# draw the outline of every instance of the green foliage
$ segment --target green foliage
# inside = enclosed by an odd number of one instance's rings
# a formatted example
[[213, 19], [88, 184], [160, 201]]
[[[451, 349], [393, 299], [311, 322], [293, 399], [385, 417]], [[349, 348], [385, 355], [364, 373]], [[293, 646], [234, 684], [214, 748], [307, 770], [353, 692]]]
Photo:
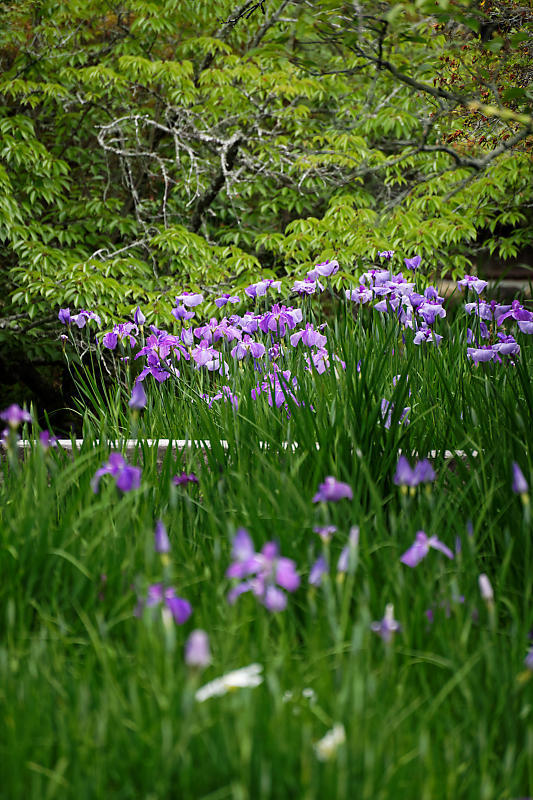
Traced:
[[20, 0], [0, 6], [0, 266], [2, 273], [0, 343], [14, 352], [30, 344], [44, 347], [50, 331], [45, 320], [61, 306], [90, 306], [107, 320], [143, 301], [166, 320], [177, 288], [218, 284], [239, 289], [264, 270], [278, 273], [336, 254], [347, 271], [384, 248], [429, 256], [436, 272], [458, 274], [489, 252], [508, 259], [533, 243], [531, 220], [532, 185], [529, 135], [507, 149], [507, 143], [527, 129], [532, 107], [527, 67], [531, 44], [531, 15], [516, 16], [512, 0], [499, 5], [493, 38], [486, 41], [477, 34], [497, 14], [493, 9], [477, 10], [466, 3], [400, 2], [360, 5], [373, 13], [361, 18], [338, 0], [322, 0], [312, 5], [277, 0], [230, 25], [235, 10], [229, 0], [217, 4], [217, 19], [211, 2], [129, 0], [111, 8], [100, 0], [64, 2]]

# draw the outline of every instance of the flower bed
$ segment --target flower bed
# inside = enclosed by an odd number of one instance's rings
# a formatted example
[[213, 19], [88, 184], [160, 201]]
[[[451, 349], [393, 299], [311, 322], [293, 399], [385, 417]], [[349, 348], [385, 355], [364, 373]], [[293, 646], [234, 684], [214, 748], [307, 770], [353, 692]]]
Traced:
[[[436, 289], [425, 284], [417, 257], [406, 260], [406, 275], [378, 266], [335, 297], [326, 284], [339, 265], [329, 261], [288, 284], [265, 278], [246, 289], [247, 298], [196, 291], [179, 293], [170, 331], [149, 323], [142, 310], [105, 332], [89, 311], [61, 309], [66, 355], [79, 384], [85, 436], [68, 449], [32, 424], [29, 412], [14, 406], [5, 410], [7, 461], [3, 467], [0, 541], [3, 565], [0, 664], [0, 712], [5, 723], [0, 749], [1, 778], [7, 796], [116, 797], [347, 797], [516, 798], [531, 794], [533, 630], [530, 508], [533, 314], [518, 301], [504, 305], [484, 299], [485, 285], [474, 277], [458, 282], [466, 295], [464, 309], [450, 314]], [[20, 461], [18, 432], [33, 443]], [[203, 304], [214, 311], [206, 322], [196, 319]], [[328, 295], [330, 314], [324, 317], [322, 295]], [[394, 255], [385, 250], [380, 256], [389, 267]]]

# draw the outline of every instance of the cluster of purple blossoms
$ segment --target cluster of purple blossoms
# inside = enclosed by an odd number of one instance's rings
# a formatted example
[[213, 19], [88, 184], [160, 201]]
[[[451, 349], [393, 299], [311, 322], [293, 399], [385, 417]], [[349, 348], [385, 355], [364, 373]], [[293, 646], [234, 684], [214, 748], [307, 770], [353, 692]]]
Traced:
[[281, 337], [285, 335], [286, 329], [292, 330], [302, 321], [303, 317], [302, 310], [298, 309], [289, 308], [283, 305], [274, 304], [269, 312], [263, 315], [259, 321], [259, 328], [263, 333], [268, 334], [277, 335]]
[[[520, 354], [520, 346], [513, 335], [502, 330], [498, 330], [506, 320], [511, 319], [515, 321], [519, 331], [524, 334], [533, 335], [533, 312], [529, 311], [516, 299], [512, 304], [502, 305], [493, 300], [489, 302], [478, 300], [477, 302], [465, 303], [465, 309], [468, 314], [473, 314], [479, 318], [479, 332], [481, 339], [489, 340], [489, 343], [482, 345], [476, 340], [470, 327], [467, 332], [468, 343], [475, 346], [467, 347], [467, 357], [475, 364], [491, 362], [502, 363], [502, 357], [508, 357], [509, 363], [514, 364], [513, 358]], [[468, 275], [468, 283], [474, 286], [474, 279]]]
[[[415, 291], [415, 283], [409, 281], [400, 273], [392, 275], [390, 270], [373, 270], [361, 274], [359, 287], [345, 290], [346, 299], [361, 306], [370, 303], [373, 299], [377, 300], [373, 307], [375, 311], [396, 316], [401, 326], [414, 331], [414, 344], [419, 345], [430, 343], [438, 346], [443, 338], [432, 329], [436, 320], [446, 318], [446, 312], [443, 306], [444, 298], [439, 295], [434, 286], [428, 286], [422, 295]], [[405, 259], [406, 265], [411, 270], [416, 270], [420, 263], [420, 257], [416, 256], [411, 259]]]
[[251, 396], [254, 401], [262, 394], [266, 396], [269, 406], [283, 407], [288, 409], [287, 401], [289, 397], [298, 408], [302, 404], [291, 389], [297, 390], [298, 386], [297, 377], [291, 377], [291, 370], [279, 370], [273, 363], [274, 371], [265, 374], [263, 380], [256, 385], [251, 391]]
[[507, 335], [501, 331], [496, 334], [498, 340], [491, 345], [484, 345], [477, 347], [467, 347], [467, 358], [475, 364], [491, 362], [502, 363], [502, 356], [518, 356], [520, 353], [520, 346], [512, 335]]
[[69, 307], [60, 309], [58, 316], [59, 321], [68, 327], [72, 323], [76, 324], [79, 329], [84, 328], [88, 321], [93, 320], [100, 326], [101, 322], [99, 315], [94, 312], [81, 309], [76, 313], [71, 315], [70, 309]]
[[127, 492], [140, 487], [141, 471], [140, 467], [129, 466], [122, 455], [117, 452], [111, 453], [107, 462], [100, 468], [96, 472], [91, 481], [91, 487], [94, 493], [98, 493], [99, 485], [101, 477], [108, 474], [115, 478], [117, 488], [123, 492]]
[[284, 610], [287, 604], [287, 596], [284, 592], [293, 592], [300, 586], [300, 579], [293, 560], [279, 556], [279, 548], [275, 542], [269, 542], [265, 544], [260, 552], [256, 552], [251, 537], [245, 529], [241, 528], [237, 532], [233, 540], [232, 556], [233, 561], [226, 573], [226, 577], [240, 580], [230, 591], [228, 595], [228, 600], [232, 605], [240, 595], [251, 591], [270, 612], [278, 612]]

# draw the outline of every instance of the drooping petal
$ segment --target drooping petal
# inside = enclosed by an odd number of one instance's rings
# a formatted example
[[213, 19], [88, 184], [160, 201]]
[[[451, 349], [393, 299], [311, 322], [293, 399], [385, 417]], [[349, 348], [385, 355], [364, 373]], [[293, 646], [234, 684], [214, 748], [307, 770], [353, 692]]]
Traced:
[[272, 612], [276, 612], [283, 611], [287, 605], [287, 597], [280, 589], [273, 585], [269, 585], [266, 589], [262, 602], [267, 609]]
[[416, 535], [416, 539], [412, 546], [401, 556], [400, 561], [413, 569], [418, 563], [426, 557], [429, 551], [428, 537], [423, 531], [419, 531]]

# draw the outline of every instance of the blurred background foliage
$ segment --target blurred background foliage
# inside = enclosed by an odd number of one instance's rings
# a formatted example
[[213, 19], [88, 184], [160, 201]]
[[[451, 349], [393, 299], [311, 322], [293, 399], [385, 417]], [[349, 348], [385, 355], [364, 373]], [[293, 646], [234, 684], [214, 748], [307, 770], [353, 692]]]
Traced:
[[152, 322], [169, 325], [176, 292], [189, 288], [240, 289], [258, 277], [282, 277], [328, 258], [339, 258], [342, 276], [368, 267], [380, 249], [395, 249], [400, 257], [420, 253], [434, 276], [480, 270], [490, 256], [527, 264], [532, 244], [533, 42], [531, 8], [511, 0], [416, 0], [412, 2], [273, 0], [240, 3], [223, 0], [21, 0], [0, 3], [0, 367], [3, 383], [33, 393], [42, 404], [55, 405], [64, 388], [57, 313], [62, 306], [97, 310], [105, 324], [141, 305]]

